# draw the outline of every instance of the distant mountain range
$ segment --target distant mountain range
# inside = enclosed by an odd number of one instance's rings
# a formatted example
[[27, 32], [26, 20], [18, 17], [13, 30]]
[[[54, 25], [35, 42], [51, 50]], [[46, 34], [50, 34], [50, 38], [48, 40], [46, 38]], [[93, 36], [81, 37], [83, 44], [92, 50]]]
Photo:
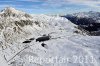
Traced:
[[100, 12], [96, 12], [91, 11], [87, 12], [82, 12], [71, 14], [65, 15], [61, 17], [64, 17], [68, 19], [74, 23], [78, 25], [88, 25], [88, 24], [96, 22], [96, 23], [100, 23]]
[[64, 17], [71, 21], [73, 23], [77, 25], [81, 28], [87, 31], [84, 32], [88, 31], [90, 35], [92, 32], [94, 36], [94, 32], [98, 33], [96, 34], [97, 36], [100, 32], [99, 33], [100, 29], [100, 12], [96, 12], [90, 11], [88, 12], [82, 12], [71, 14], [65, 15], [60, 17]]

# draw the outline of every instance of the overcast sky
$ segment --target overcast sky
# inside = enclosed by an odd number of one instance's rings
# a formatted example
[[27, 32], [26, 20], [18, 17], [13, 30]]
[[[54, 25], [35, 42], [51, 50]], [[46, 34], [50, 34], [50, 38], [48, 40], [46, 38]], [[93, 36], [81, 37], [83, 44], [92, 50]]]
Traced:
[[22, 10], [29, 13], [34, 14], [54, 14], [61, 13], [59, 14], [73, 13], [77, 12], [92, 11], [99, 11], [100, 13], [100, 0], [0, 0], [0, 9], [2, 9], [6, 7], [13, 7], [17, 9]]

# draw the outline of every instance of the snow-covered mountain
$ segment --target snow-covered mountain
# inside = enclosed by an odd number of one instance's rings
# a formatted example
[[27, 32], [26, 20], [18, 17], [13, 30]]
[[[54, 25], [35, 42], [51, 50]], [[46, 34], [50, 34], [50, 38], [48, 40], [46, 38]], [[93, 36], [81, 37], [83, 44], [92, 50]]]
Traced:
[[[61, 17], [64, 17], [68, 19], [73, 23], [77, 25], [83, 29], [84, 29], [89, 32], [91, 32], [88, 34], [94, 35], [100, 35], [99, 32], [100, 34], [99, 30], [100, 32], [100, 12], [96, 12], [91, 11], [87, 12], [81, 12], [67, 15]], [[92, 31], [92, 34], [91, 33]]]
[[57, 16], [49, 16], [41, 14], [42, 15], [31, 15], [21, 11], [19, 11], [13, 8], [9, 7], [8, 7], [1, 11], [0, 16], [0, 66], [100, 66], [100, 46], [99, 48], [100, 44], [99, 45], [100, 38], [98, 37], [93, 37], [85, 35], [85, 36], [82, 35], [77, 33], [78, 29], [74, 28], [76, 27], [76, 25], [72, 23], [67, 19], [62, 17]]
[[90, 11], [88, 12], [83, 12], [75, 13], [72, 15], [79, 17], [80, 18], [85, 17], [89, 18], [87, 17], [91, 18], [89, 17], [94, 18], [100, 18], [100, 12]]
[[[0, 28], [1, 34], [5, 35], [3, 36], [6, 40], [7, 41], [12, 43], [13, 41], [17, 41], [16, 40], [21, 38], [21, 39], [29, 36], [30, 35], [35, 35], [35, 33], [40, 35], [40, 34], [36, 32], [40, 31], [44, 31], [48, 29], [49, 30], [55, 31], [56, 30], [61, 30], [68, 29], [70, 30], [71, 28], [73, 33], [74, 28], [73, 26], [76, 26], [74, 24], [70, 23], [67, 19], [59, 17], [52, 17], [44, 15], [30, 15], [24, 12], [16, 10], [16, 9], [9, 7], [7, 8], [6, 8], [3, 10], [2, 11], [0, 15]], [[66, 27], [66, 23], [67, 25], [71, 25], [72, 27], [73, 28]], [[27, 14], [28, 16], [28, 17], [26, 16]]]
[[[68, 18], [70, 20], [74, 23], [78, 25], [80, 24], [81, 25], [85, 25], [93, 22], [100, 23], [100, 12], [88, 11], [90, 12], [82, 12], [71, 14], [69, 14], [62, 17], [64, 17]], [[84, 21], [82, 21], [83, 18]]]
[[6, 8], [2, 10], [1, 9], [0, 16], [1, 17], [10, 17], [23, 18], [21, 17], [26, 18], [31, 18], [31, 16], [30, 15], [26, 13], [15, 9], [11, 7], [8, 7]]

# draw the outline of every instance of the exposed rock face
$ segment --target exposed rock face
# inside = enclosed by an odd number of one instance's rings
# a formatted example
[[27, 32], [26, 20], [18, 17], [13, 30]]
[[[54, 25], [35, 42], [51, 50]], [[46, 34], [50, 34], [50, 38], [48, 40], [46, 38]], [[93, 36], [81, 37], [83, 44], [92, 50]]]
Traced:
[[37, 41], [41, 42], [45, 41], [50, 40], [51, 37], [49, 36], [42, 36], [44, 37], [40, 37], [36, 39], [36, 43]]

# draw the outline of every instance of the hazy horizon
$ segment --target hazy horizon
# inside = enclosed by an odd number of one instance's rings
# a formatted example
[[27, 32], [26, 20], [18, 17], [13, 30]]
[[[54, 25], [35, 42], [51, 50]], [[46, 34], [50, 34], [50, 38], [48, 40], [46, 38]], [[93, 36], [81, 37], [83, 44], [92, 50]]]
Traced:
[[83, 12], [94, 11], [100, 12], [100, 1], [98, 0], [3, 0], [5, 1], [1, 0], [0, 1], [0, 10], [4, 9], [6, 7], [12, 7], [17, 9], [20, 10], [24, 11], [31, 14], [67, 14], [79, 12]]

